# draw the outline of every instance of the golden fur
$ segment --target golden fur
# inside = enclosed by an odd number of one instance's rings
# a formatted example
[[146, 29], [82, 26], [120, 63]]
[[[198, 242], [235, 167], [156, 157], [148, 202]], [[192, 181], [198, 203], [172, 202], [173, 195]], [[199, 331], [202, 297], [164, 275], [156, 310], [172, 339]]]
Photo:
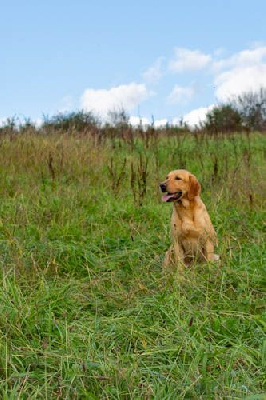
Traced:
[[161, 199], [166, 202], [173, 202], [173, 211], [171, 219], [171, 228], [172, 244], [166, 254], [164, 262], [164, 267], [168, 267], [172, 264], [179, 266], [189, 266], [195, 261], [214, 261], [218, 258], [214, 253], [214, 246], [217, 242], [216, 234], [205, 206], [200, 197], [201, 187], [195, 176], [186, 170], [174, 170], [169, 173], [165, 181], [160, 184], [161, 190], [167, 194]]

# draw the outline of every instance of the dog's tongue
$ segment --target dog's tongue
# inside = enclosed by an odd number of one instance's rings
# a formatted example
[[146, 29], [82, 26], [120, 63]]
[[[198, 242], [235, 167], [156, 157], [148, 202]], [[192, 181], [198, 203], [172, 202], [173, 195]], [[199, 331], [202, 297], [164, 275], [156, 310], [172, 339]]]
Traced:
[[162, 196], [162, 200], [163, 202], [167, 202], [171, 200], [170, 199], [175, 197], [175, 194], [170, 194]]

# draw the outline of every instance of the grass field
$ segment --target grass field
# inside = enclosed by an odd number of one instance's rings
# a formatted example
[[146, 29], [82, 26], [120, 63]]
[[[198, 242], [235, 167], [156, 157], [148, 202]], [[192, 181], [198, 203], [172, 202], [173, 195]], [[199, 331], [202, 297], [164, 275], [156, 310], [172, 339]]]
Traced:
[[[264, 218], [266, 138], [261, 134], [214, 137], [186, 135], [133, 140], [107, 139], [100, 143], [88, 138], [60, 135], [25, 135], [3, 136], [0, 140], [0, 250], [1, 274], [0, 309], [0, 398], [4, 400], [31, 399], [246, 399], [261, 400], [266, 398], [266, 370], [265, 253], [263, 249], [265, 230]], [[221, 257], [221, 265], [198, 266], [185, 271], [184, 279], [180, 281], [176, 272], [163, 275], [161, 267], [164, 254], [170, 242], [169, 227], [171, 205], [161, 202], [157, 184], [173, 168], [186, 168], [195, 174], [202, 184], [202, 194], [219, 237], [218, 253]]]

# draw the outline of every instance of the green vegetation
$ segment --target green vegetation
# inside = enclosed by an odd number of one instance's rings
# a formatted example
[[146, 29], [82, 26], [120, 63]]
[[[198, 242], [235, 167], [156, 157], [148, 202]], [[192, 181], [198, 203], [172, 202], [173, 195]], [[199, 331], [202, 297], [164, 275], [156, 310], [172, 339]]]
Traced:
[[[133, 132], [122, 124], [115, 138], [112, 126], [103, 137], [96, 129], [92, 135], [68, 135], [55, 132], [47, 136], [27, 133], [3, 135], [0, 140], [0, 252], [1, 271], [0, 312], [0, 398], [5, 399], [196, 399], [265, 399], [266, 368], [265, 257], [263, 251], [265, 220], [263, 226], [263, 199], [265, 195], [265, 136], [261, 134], [214, 136], [163, 131]], [[203, 191], [202, 195], [219, 236], [218, 252], [221, 256], [221, 265], [208, 265], [186, 270], [182, 281], [176, 272], [163, 275], [161, 267], [164, 254], [170, 242], [169, 231], [170, 205], [161, 203], [158, 184], [172, 168], [187, 168], [199, 178]]]
[[201, 124], [201, 129], [206, 130], [215, 134], [222, 132], [240, 132], [244, 130], [247, 132], [255, 131], [266, 132], [266, 88], [262, 88], [256, 92], [248, 92], [230, 100], [227, 103], [218, 105], [214, 109], [207, 113], [207, 117], [205, 122]]

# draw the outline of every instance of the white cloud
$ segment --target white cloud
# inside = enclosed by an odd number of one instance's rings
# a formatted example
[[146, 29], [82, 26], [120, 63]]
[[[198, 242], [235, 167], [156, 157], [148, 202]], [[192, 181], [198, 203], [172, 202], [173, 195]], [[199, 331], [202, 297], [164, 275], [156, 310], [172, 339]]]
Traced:
[[217, 88], [216, 93], [218, 100], [222, 101], [226, 101], [231, 98], [246, 92], [256, 91], [263, 87], [266, 87], [266, 64], [262, 64], [260, 65], [243, 68], [235, 68], [229, 71], [224, 72], [217, 76], [215, 80], [215, 84]]
[[243, 68], [258, 65], [266, 61], [266, 47], [258, 47], [251, 49], [247, 49], [237, 53], [228, 58], [223, 59], [213, 62], [213, 68], [215, 72], [218, 72], [225, 69], [232, 68]]
[[3, 117], [1, 118], [0, 119], [0, 127], [2, 127], [6, 125], [8, 118], [7, 117]]
[[191, 87], [183, 87], [176, 85], [175, 85], [172, 91], [169, 95], [167, 99], [169, 103], [184, 103], [190, 100], [194, 97], [195, 93], [195, 88]]
[[[141, 125], [144, 127], [147, 127], [152, 125], [152, 121], [145, 117], [131, 116], [130, 115], [129, 122], [132, 126], [137, 127]], [[168, 122], [168, 120], [166, 119], [161, 119], [159, 120], [155, 120], [154, 123], [154, 127], [156, 128], [165, 127]]]
[[142, 74], [143, 79], [148, 83], [153, 84], [158, 82], [162, 75], [162, 66], [163, 58], [161, 57], [155, 61], [155, 63]]
[[[130, 124], [135, 127], [142, 125], [144, 127], [150, 126], [152, 125], [152, 121], [145, 117], [134, 116], [130, 116], [129, 121]], [[154, 127], [156, 128], [165, 127], [168, 122], [168, 120], [166, 119], [161, 119], [159, 120], [155, 120], [154, 123]]]
[[214, 75], [215, 95], [219, 101], [226, 101], [233, 97], [246, 92], [255, 91], [259, 90], [262, 87], [266, 87], [266, 46], [258, 45], [255, 47], [246, 49], [236, 53], [229, 57], [213, 62], [212, 68]]
[[[175, 58], [169, 62], [169, 69], [175, 72], [195, 71], [207, 67], [214, 75], [214, 79], [215, 95], [219, 101], [226, 101], [231, 97], [238, 95], [245, 92], [256, 91], [262, 87], [266, 87], [266, 45], [260, 43], [255, 46], [245, 49], [234, 54], [229, 57], [220, 57], [226, 52], [222, 49], [217, 49], [212, 56], [204, 53], [198, 50], [190, 50], [182, 48], [175, 49]], [[191, 100], [195, 93], [195, 88], [191, 87], [187, 88], [183, 88], [179, 86], [175, 86], [168, 99], [172, 103], [177, 103]]]
[[156, 128], [165, 127], [167, 125], [168, 121], [167, 119], [161, 119], [159, 120], [155, 120], [154, 123], [154, 127]]
[[200, 122], [204, 122], [206, 120], [206, 116], [208, 112], [212, 110], [215, 106], [214, 104], [207, 107], [203, 107], [193, 110], [185, 115], [184, 116], [182, 119], [183, 122], [188, 124], [189, 126], [194, 127], [200, 124]]
[[147, 118], [143, 117], [134, 116], [130, 116], [129, 121], [129, 122], [132, 126], [137, 127], [141, 125], [144, 126], [146, 126], [150, 124], [150, 122]]
[[33, 122], [34, 124], [37, 129], [41, 127], [43, 125], [44, 121], [43, 119], [39, 118], [38, 118], [34, 121]]
[[169, 68], [172, 72], [179, 73], [190, 71], [200, 70], [206, 67], [211, 62], [212, 58], [211, 56], [202, 52], [198, 50], [191, 50], [184, 48], [175, 48], [175, 55], [174, 59], [169, 62]]
[[181, 126], [182, 120], [182, 118], [180, 117], [174, 117], [170, 122], [171, 125], [174, 126]]
[[153, 93], [149, 92], [145, 84], [130, 83], [130, 84], [121, 85], [110, 89], [86, 89], [81, 98], [81, 107], [85, 110], [94, 112], [102, 117], [106, 117], [109, 111], [119, 110], [123, 108], [127, 111], [134, 109], [139, 103], [150, 97]]

